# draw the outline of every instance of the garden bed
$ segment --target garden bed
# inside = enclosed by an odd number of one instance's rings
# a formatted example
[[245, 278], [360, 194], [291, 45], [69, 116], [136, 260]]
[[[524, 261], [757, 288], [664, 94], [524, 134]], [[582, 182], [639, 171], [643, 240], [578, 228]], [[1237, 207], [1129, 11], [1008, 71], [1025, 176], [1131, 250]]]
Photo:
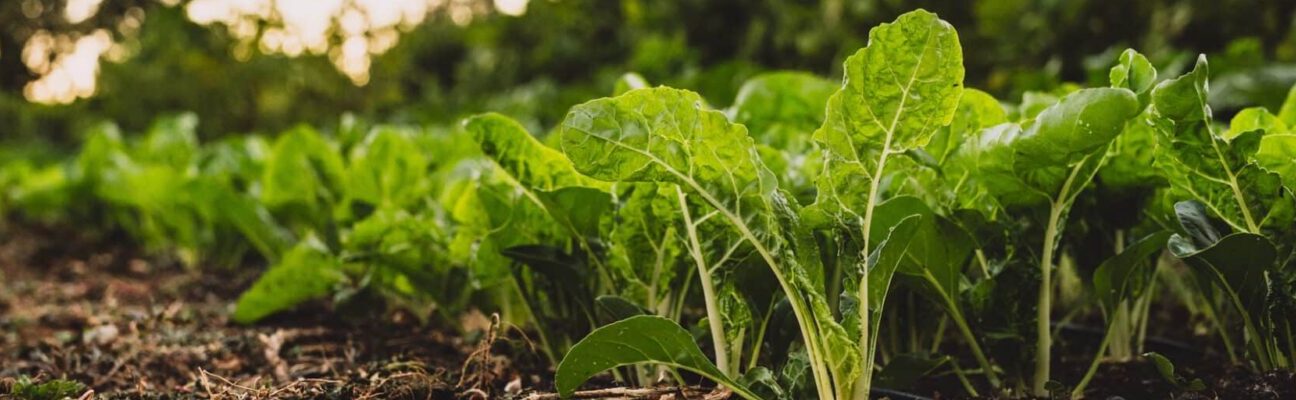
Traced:
[[[227, 320], [235, 297], [255, 278], [252, 268], [222, 273], [187, 271], [174, 263], [150, 259], [129, 248], [113, 244], [114, 238], [85, 238], [65, 229], [26, 228], [13, 230], [0, 242], [0, 271], [4, 271], [0, 295], [0, 325], [5, 333], [0, 339], [0, 393], [8, 393], [23, 375], [39, 383], [58, 378], [81, 382], [97, 398], [366, 398], [378, 399], [550, 398], [552, 370], [537, 353], [527, 351], [527, 337], [515, 328], [492, 329], [490, 318], [479, 313], [466, 314], [458, 328], [432, 326], [405, 312], [376, 312], [372, 315], [344, 317], [321, 301], [253, 326], [241, 326]], [[1289, 399], [1296, 395], [1296, 377], [1290, 372], [1252, 373], [1221, 360], [1218, 354], [1201, 352], [1209, 338], [1182, 336], [1177, 340], [1150, 341], [1149, 348], [1175, 358], [1184, 375], [1201, 378], [1208, 388], [1202, 391], [1178, 391], [1144, 362], [1103, 364], [1090, 387], [1089, 398]], [[1074, 381], [1083, 373], [1097, 335], [1083, 328], [1066, 328], [1060, 340], [1060, 378]], [[724, 391], [616, 388], [605, 378], [586, 386], [604, 388], [581, 394], [613, 398], [726, 398]], [[905, 392], [878, 390], [877, 396], [897, 398], [963, 398], [963, 393], [952, 377], [929, 377]], [[487, 332], [496, 332], [494, 346], [482, 347]], [[1170, 336], [1179, 324], [1157, 324]], [[1173, 313], [1159, 313], [1162, 319], [1177, 318]]]

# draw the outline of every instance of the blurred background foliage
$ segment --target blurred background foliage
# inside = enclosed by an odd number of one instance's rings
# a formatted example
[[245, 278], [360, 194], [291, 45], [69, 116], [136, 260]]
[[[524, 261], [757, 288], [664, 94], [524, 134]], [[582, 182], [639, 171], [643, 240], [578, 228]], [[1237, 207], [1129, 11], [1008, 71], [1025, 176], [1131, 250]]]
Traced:
[[[510, 114], [538, 133], [558, 121], [572, 104], [611, 93], [615, 80], [626, 71], [640, 72], [650, 82], [698, 90], [717, 107], [731, 102], [740, 83], [760, 71], [794, 68], [836, 78], [842, 59], [866, 43], [868, 29], [917, 7], [932, 10], [957, 27], [963, 44], [969, 84], [1011, 102], [1026, 91], [1047, 91], [1069, 82], [1104, 84], [1107, 67], [1123, 48], [1133, 47], [1148, 55], [1166, 76], [1178, 74], [1197, 52], [1211, 55], [1213, 106], [1226, 113], [1244, 103], [1277, 107], [1296, 78], [1296, 1], [1284, 0], [825, 0], [674, 0], [448, 0], [376, 1], [354, 0], [0, 0], [0, 142], [45, 142], [58, 149], [79, 141], [79, 133], [102, 121], [116, 122], [123, 132], [142, 132], [157, 116], [188, 111], [198, 114], [201, 139], [244, 133], [275, 134], [302, 122], [332, 130], [351, 117], [366, 121], [440, 125], [472, 113], [489, 110]], [[313, 39], [284, 39], [302, 29], [288, 23], [303, 10], [316, 12]], [[380, 18], [380, 3], [398, 6], [397, 16]]]

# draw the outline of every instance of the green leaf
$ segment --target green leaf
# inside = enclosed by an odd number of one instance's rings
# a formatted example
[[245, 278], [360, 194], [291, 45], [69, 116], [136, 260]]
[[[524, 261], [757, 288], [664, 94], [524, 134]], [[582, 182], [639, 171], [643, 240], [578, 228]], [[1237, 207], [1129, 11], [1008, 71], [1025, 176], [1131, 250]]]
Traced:
[[[611, 211], [611, 196], [607, 192], [609, 185], [580, 173], [563, 153], [546, 146], [528, 133], [520, 124], [508, 117], [493, 113], [472, 117], [464, 122], [464, 127], [478, 143], [482, 152], [499, 166], [487, 180], [479, 184], [477, 198], [486, 212], [485, 219], [468, 212], [460, 214], [475, 227], [462, 234], [492, 242], [487, 247], [499, 249], [538, 244], [565, 246], [569, 242], [579, 244], [585, 251], [592, 251], [590, 241], [599, 235], [601, 219]], [[500, 271], [504, 261], [493, 254], [483, 253], [477, 246], [479, 258], [486, 271]]]
[[1274, 269], [1277, 258], [1277, 251], [1272, 243], [1263, 236], [1243, 232], [1227, 235], [1205, 248], [1184, 237], [1177, 234], [1170, 238], [1168, 246], [1172, 254], [1181, 259], [1194, 268], [1200, 276], [1208, 277], [1209, 281], [1220, 287], [1237, 308], [1239, 312], [1263, 314], [1266, 305], [1265, 298], [1268, 290], [1265, 275], [1266, 271]]
[[287, 252], [279, 263], [271, 267], [246, 291], [239, 297], [233, 317], [234, 321], [245, 324], [254, 322], [277, 312], [291, 308], [305, 301], [322, 297], [330, 293], [344, 278], [341, 273], [341, 265], [337, 258], [328, 253], [319, 243], [313, 240], [306, 240]]
[[339, 201], [346, 192], [344, 163], [337, 149], [309, 127], [300, 126], [280, 136], [276, 141], [262, 178], [261, 200], [267, 205], [273, 207], [295, 204], [314, 207], [319, 200]]
[[1132, 49], [1125, 49], [1118, 58], [1118, 64], [1109, 71], [1109, 79], [1111, 87], [1129, 89], [1137, 94], [1142, 105], [1146, 106], [1150, 100], [1149, 96], [1150, 90], [1156, 82], [1157, 76], [1157, 71], [1144, 55]]
[[361, 200], [375, 207], [407, 207], [420, 201], [432, 191], [430, 180], [426, 179], [431, 162], [425, 157], [406, 132], [389, 127], [375, 129], [359, 144], [352, 149], [347, 171], [347, 197], [354, 200]]
[[610, 214], [613, 206], [610, 194], [600, 189], [585, 187], [566, 187], [549, 192], [535, 192], [535, 196], [539, 199], [548, 215], [564, 227], [574, 236], [582, 240], [598, 238], [600, 233], [600, 225], [605, 216]]
[[636, 316], [596, 329], [572, 347], [557, 367], [555, 382], [559, 394], [565, 398], [572, 396], [580, 385], [596, 374], [616, 367], [641, 364], [659, 364], [689, 370], [728, 387], [741, 397], [751, 400], [760, 400], [757, 396], [740, 383], [725, 376], [702, 352], [689, 333], [673, 321], [655, 316]]
[[1254, 157], [1259, 166], [1278, 175], [1287, 189], [1296, 194], [1296, 134], [1290, 133], [1283, 134], [1267, 134], [1262, 138], [1258, 149]]
[[[1157, 133], [1146, 121], [1150, 113], [1145, 113], [1127, 122], [1123, 133], [1116, 138], [1109, 150], [1107, 161], [1098, 171], [1098, 179], [1105, 188], [1120, 191], [1134, 190], [1165, 185], [1165, 180], [1156, 169], [1147, 167], [1153, 163], [1157, 148]], [[1118, 64], [1109, 71], [1111, 87], [1128, 89], [1136, 93], [1142, 108], [1146, 108], [1151, 101], [1151, 90], [1156, 82], [1157, 71], [1143, 55], [1131, 49], [1126, 49], [1119, 57]]]
[[1182, 76], [1164, 81], [1157, 85], [1152, 94], [1154, 106], [1159, 114], [1173, 120], [1189, 122], [1208, 120], [1211, 116], [1209, 107], [1206, 100], [1207, 96], [1207, 82], [1209, 74], [1209, 70], [1205, 55], [1199, 55], [1193, 70]]
[[1153, 259], [1165, 246], [1171, 234], [1167, 231], [1161, 231], [1145, 237], [1118, 254], [1106, 260], [1094, 271], [1093, 278], [1094, 290], [1100, 304], [1106, 310], [1106, 315], [1113, 315], [1115, 308], [1121, 301], [1138, 297], [1153, 277], [1155, 270]]
[[1278, 117], [1287, 127], [1296, 127], [1296, 86], [1293, 86], [1289, 91], [1286, 98], [1279, 111]]
[[1278, 201], [1290, 202], [1290, 199], [1281, 199], [1281, 177], [1264, 170], [1251, 161], [1259, 148], [1263, 131], [1242, 132], [1228, 140], [1215, 133], [1206, 99], [1208, 67], [1204, 57], [1200, 57], [1195, 68], [1183, 76], [1163, 82], [1153, 90], [1153, 104], [1155, 115], [1151, 120], [1158, 132], [1160, 150], [1154, 163], [1170, 183], [1175, 197], [1199, 200], [1217, 216], [1237, 230], [1255, 233], [1270, 222], [1273, 211], [1289, 207], [1278, 207]]
[[796, 194], [809, 195], [813, 193], [813, 183], [820, 165], [811, 134], [822, 124], [828, 99], [837, 89], [838, 84], [811, 74], [796, 72], [774, 72], [756, 76], [745, 82], [739, 91], [733, 105], [726, 112], [732, 121], [745, 125], [758, 145], [764, 163], [777, 175], [782, 187]]
[[1149, 352], [1142, 355], [1151, 360], [1155, 368], [1164, 380], [1177, 386], [1178, 384], [1178, 377], [1175, 372], [1175, 367], [1172, 361], [1160, 354], [1155, 352]]
[[641, 301], [644, 306], [657, 310], [670, 292], [676, 289], [672, 285], [678, 273], [684, 270], [684, 248], [682, 238], [677, 232], [681, 217], [674, 186], [642, 183], [629, 185], [627, 191], [620, 194], [620, 205], [614, 212], [614, 218], [607, 218], [603, 236], [608, 249], [608, 265], [621, 283], [618, 291], [626, 296]]
[[921, 9], [904, 14], [891, 23], [880, 24], [869, 32], [869, 45], [845, 60], [843, 86], [829, 101], [825, 125], [814, 135], [832, 152], [846, 158], [895, 149], [901, 151], [925, 145], [934, 131], [952, 120], [962, 91], [963, 79], [962, 50], [954, 28], [934, 14]]
[[1076, 91], [1064, 97], [1056, 104], [1043, 111], [1024, 129], [1016, 124], [1003, 124], [983, 130], [977, 137], [963, 146], [952, 162], [957, 175], [972, 176], [1004, 205], [1030, 205], [1065, 199], [1055, 199], [1060, 192], [1073, 196], [1086, 184], [1110, 143], [1123, 131], [1126, 122], [1138, 114], [1139, 108], [1134, 94], [1127, 89], [1097, 88]]
[[1007, 115], [1001, 104], [994, 98], [988, 94], [979, 90], [967, 88], [963, 92], [954, 116], [950, 124], [939, 129], [923, 150], [935, 159], [937, 165], [942, 165], [962, 144], [966, 139], [967, 135], [986, 128], [1008, 122]]
[[1231, 140], [1244, 133], [1259, 130], [1263, 130], [1266, 134], [1281, 133], [1286, 133], [1288, 129], [1285, 123], [1272, 114], [1266, 109], [1262, 107], [1249, 107], [1238, 112], [1230, 121], [1229, 129], [1223, 137], [1227, 140]]
[[745, 125], [756, 142], [796, 155], [805, 155], [810, 149], [811, 133], [822, 124], [826, 104], [829, 98], [839, 87], [836, 83], [811, 74], [796, 72], [773, 72], [752, 77], [742, 85], [732, 106], [727, 112], [733, 122]]
[[483, 153], [492, 159], [519, 182], [522, 186], [533, 190], [552, 191], [562, 188], [575, 186], [601, 188], [606, 187], [605, 183], [599, 182], [577, 172], [571, 161], [559, 151], [549, 148], [529, 134], [522, 125], [509, 117], [493, 113], [487, 113], [470, 118], [464, 121], [465, 129], [471, 133], [480, 146]]
[[[930, 274], [939, 291], [951, 299], [958, 295], [961, 272], [974, 248], [974, 241], [965, 231], [953, 223], [937, 215], [920, 199], [909, 196], [899, 196], [879, 205], [874, 222], [874, 233], [871, 237], [881, 237], [880, 227], [897, 226], [903, 218], [913, 215], [920, 217], [908, 247], [908, 251], [900, 261], [899, 272], [904, 274], [923, 277]], [[946, 304], [946, 298], [936, 298], [938, 304]]]
[[903, 15], [894, 22], [880, 25], [870, 31], [869, 45], [845, 60], [843, 87], [829, 99], [824, 123], [813, 136], [826, 151], [827, 158], [818, 181], [818, 197], [813, 207], [818, 213], [838, 220], [840, 225], [864, 217], [874, 205], [889, 156], [925, 146], [936, 131], [953, 120], [963, 89], [962, 51], [954, 28], [930, 12], [918, 10]]
[[165, 165], [174, 169], [182, 170], [188, 167], [199, 152], [196, 130], [198, 122], [197, 116], [192, 113], [184, 113], [179, 115], [162, 117], [154, 121], [140, 145], [132, 149], [132, 158], [142, 163]]
[[[870, 321], [875, 331], [882, 321], [880, 317], [890, 288], [892, 279], [903, 261], [914, 236], [918, 230], [923, 216], [915, 214], [908, 214], [900, 218], [887, 229], [887, 233], [878, 243], [877, 247], [868, 260], [869, 302], [869, 307], [875, 315]], [[887, 207], [879, 207], [879, 213], [887, 213], [893, 211]], [[903, 215], [906, 211], [897, 209], [895, 213]]]
[[1146, 122], [1151, 113], [1145, 112], [1127, 122], [1124, 132], [1114, 140], [1107, 154], [1107, 159], [1098, 172], [1098, 179], [1105, 188], [1120, 191], [1127, 191], [1166, 186], [1167, 182], [1157, 168], [1149, 168], [1157, 157], [1158, 147], [1158, 132]]
[[1193, 379], [1192, 381], [1185, 383], [1185, 379], [1178, 376], [1176, 372], [1174, 364], [1166, 357], [1156, 352], [1143, 353], [1143, 357], [1148, 358], [1152, 363], [1155, 369], [1164, 381], [1182, 390], [1200, 391], [1205, 389], [1205, 383], [1200, 379]]

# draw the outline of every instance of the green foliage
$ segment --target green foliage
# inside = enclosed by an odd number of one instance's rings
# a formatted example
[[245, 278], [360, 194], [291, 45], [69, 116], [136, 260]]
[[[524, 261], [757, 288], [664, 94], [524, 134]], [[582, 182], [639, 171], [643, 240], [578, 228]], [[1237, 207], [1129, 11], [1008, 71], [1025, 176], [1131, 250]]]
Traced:
[[[1092, 304], [1108, 327], [1091, 369], [1072, 392], [1079, 397], [1107, 350], [1128, 355], [1139, 346], [1159, 281], [1185, 286], [1191, 304], [1204, 306], [1225, 344], [1244, 343], [1244, 355], [1258, 371], [1292, 367], [1296, 299], [1292, 218], [1296, 213], [1295, 99], [1275, 114], [1261, 107], [1242, 109], [1225, 127], [1213, 120], [1205, 58], [1182, 76], [1159, 81], [1157, 58], [1129, 50], [1104, 56], [1097, 89], [1071, 85], [1026, 93], [1016, 105], [964, 86], [964, 38], [935, 14], [919, 9], [871, 29], [867, 45], [845, 58], [841, 83], [794, 71], [759, 74], [739, 63], [715, 70], [752, 79], [721, 85], [715, 71], [698, 72], [710, 92], [735, 101], [721, 110], [699, 92], [649, 84], [644, 75], [622, 74], [608, 97], [581, 103], [548, 120], [487, 112], [448, 126], [369, 125], [349, 118], [334, 131], [301, 125], [271, 138], [253, 135], [202, 142], [193, 115], [159, 119], [141, 136], [124, 138], [111, 124], [93, 127], [75, 158], [0, 158], [0, 211], [23, 220], [81, 222], [124, 233], [151, 251], [196, 267], [264, 260], [268, 268], [238, 301], [232, 320], [250, 324], [309, 301], [331, 297], [340, 309], [373, 308], [361, 299], [390, 299], [388, 306], [435, 310], [433, 317], [449, 321], [471, 307], [500, 313], [511, 322], [534, 329], [539, 346], [557, 365], [556, 387], [567, 397], [589, 378], [608, 370], [631, 384], [650, 385], [660, 372], [690, 370], [747, 398], [865, 399], [877, 385], [907, 385], [941, 369], [956, 374], [970, 395], [1047, 395], [1061, 387], [1050, 373], [1053, 316]], [[653, 82], [692, 54], [680, 47], [680, 35], [649, 35], [635, 54]], [[516, 107], [550, 108], [551, 92], [540, 84], [487, 107], [507, 112]], [[1082, 280], [1053, 279], [1054, 270], [1077, 266]], [[976, 380], [962, 370], [965, 356], [978, 364]], [[1187, 267], [1189, 283], [1167, 272]], [[560, 117], [546, 137], [532, 134]]]
[[22, 376], [13, 384], [9, 394], [20, 400], [58, 400], [75, 398], [86, 392], [87, 386], [77, 381], [62, 379], [54, 379], [39, 383], [34, 381], [29, 376]]

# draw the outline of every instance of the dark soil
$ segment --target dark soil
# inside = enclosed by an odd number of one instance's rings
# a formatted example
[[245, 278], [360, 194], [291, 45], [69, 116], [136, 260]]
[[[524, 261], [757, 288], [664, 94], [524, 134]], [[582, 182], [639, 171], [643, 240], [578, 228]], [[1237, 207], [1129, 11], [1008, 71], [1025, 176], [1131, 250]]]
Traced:
[[495, 347], [479, 348], [483, 331], [491, 329], [490, 319], [477, 313], [464, 318], [467, 334], [459, 335], [460, 328], [423, 324], [406, 314], [392, 313], [358, 321], [342, 321], [320, 303], [256, 326], [241, 326], [227, 320], [238, 293], [255, 278], [255, 271], [191, 272], [173, 263], [159, 262], [72, 232], [35, 229], [9, 230], [0, 246], [0, 391], [6, 395], [20, 375], [43, 380], [62, 378], [84, 383], [102, 398], [280, 398], [413, 399], [500, 398], [511, 381], [518, 394], [537, 387], [552, 374], [545, 370], [520, 370], [507, 352], [513, 339], [502, 333]]
[[[516, 329], [499, 329], [489, 316], [474, 312], [462, 317], [456, 326], [422, 320], [404, 311], [381, 311], [359, 319], [343, 320], [324, 303], [314, 303], [256, 326], [242, 326], [227, 320], [234, 302], [262, 268], [196, 271], [143, 255], [112, 237], [87, 237], [76, 231], [10, 226], [0, 236], [0, 399], [4, 399], [21, 376], [36, 380], [67, 379], [87, 385], [81, 398], [175, 399], [188, 398], [235, 399], [288, 398], [354, 399], [550, 399], [552, 368], [530, 348], [527, 336]], [[1219, 355], [1198, 350], [1210, 347], [1209, 338], [1180, 337], [1149, 347], [1172, 358], [1187, 378], [1201, 378], [1208, 388], [1194, 393], [1178, 390], [1143, 362], [1103, 364], [1086, 395], [1092, 399], [1296, 399], [1296, 377], [1290, 372], [1255, 374], [1221, 361]], [[1081, 329], [1067, 329], [1059, 342], [1058, 372], [1063, 380], [1076, 381], [1086, 367], [1098, 337]], [[641, 390], [608, 388], [584, 398], [727, 399], [727, 392], [661, 388]], [[960, 386], [947, 376], [924, 379], [913, 392], [917, 398], [966, 398]], [[606, 378], [594, 385], [612, 386]]]

